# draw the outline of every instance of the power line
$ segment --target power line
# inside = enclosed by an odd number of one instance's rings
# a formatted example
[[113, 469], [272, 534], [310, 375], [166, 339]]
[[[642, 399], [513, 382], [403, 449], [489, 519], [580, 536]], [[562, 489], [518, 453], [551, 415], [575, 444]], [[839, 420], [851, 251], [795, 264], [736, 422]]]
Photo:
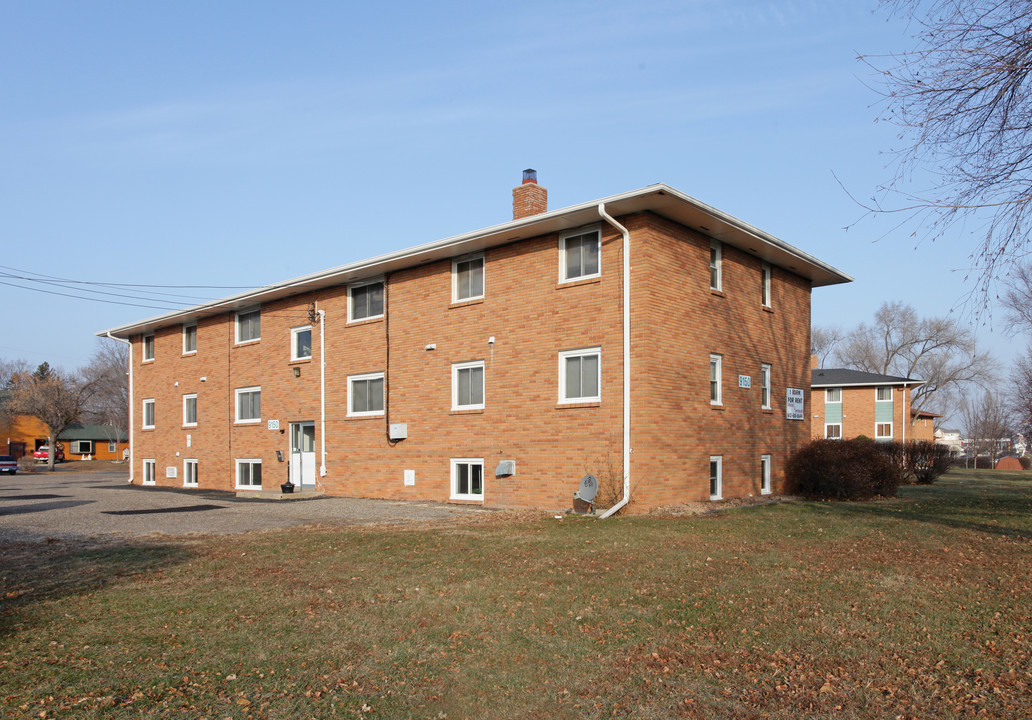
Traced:
[[[40, 288], [28, 287], [0, 280], [0, 285], [4, 285], [21, 289], [33, 291], [51, 295], [59, 296], [108, 304], [137, 307], [160, 310], [165, 310], [176, 309], [166, 306], [159, 306], [117, 301], [58, 292], [51, 290], [45, 290]], [[169, 301], [163, 301], [157, 300], [157, 302], [171, 302]]]

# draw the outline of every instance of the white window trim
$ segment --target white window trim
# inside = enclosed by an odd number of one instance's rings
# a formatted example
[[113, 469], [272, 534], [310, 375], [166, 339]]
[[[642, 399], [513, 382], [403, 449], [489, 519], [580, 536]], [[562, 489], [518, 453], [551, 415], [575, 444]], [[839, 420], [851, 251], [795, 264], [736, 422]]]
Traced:
[[[458, 303], [465, 302], [484, 298], [486, 291], [486, 261], [483, 253], [475, 254], [454, 258], [452, 262], [452, 303]], [[483, 281], [483, 287], [480, 294], [462, 298], [458, 297], [458, 264], [470, 262], [480, 260], [481, 262]]]
[[108, 441], [107, 446], [108, 444], [108, 453], [117, 453], [117, 442], [113, 441]]
[[761, 454], [761, 484], [760, 491], [761, 495], [771, 494], [772, 490], [771, 481], [771, 454]]
[[772, 269], [769, 263], [765, 262], [761, 264], [761, 279], [762, 295], [761, 302], [763, 307], [770, 308], [772, 304], [771, 296], [772, 280]]
[[[198, 337], [197, 334], [197, 323], [184, 323], [182, 327], [182, 355], [188, 355], [197, 354], [196, 346]], [[187, 330], [193, 327], [194, 333], [194, 342], [195, 346], [193, 350], [186, 349]]]
[[[827, 388], [825, 391], [825, 404], [842, 404], [842, 388]], [[838, 391], [838, 399], [836, 400], [831, 399], [831, 393], [837, 391]]]
[[[142, 459], [142, 485], [152, 486], [156, 484], [156, 459]], [[147, 467], [151, 468], [149, 474], [148, 472]], [[148, 473], [150, 477], [148, 481]]]
[[467, 410], [484, 409], [486, 402], [486, 369], [482, 375], [483, 383], [481, 392], [484, 402], [464, 405], [459, 404], [458, 394], [459, 386], [458, 379], [460, 370], [479, 368], [485, 370], [485, 364], [483, 360], [458, 363], [452, 365], [452, 411]]
[[[559, 238], [559, 273], [560, 283], [578, 282], [582, 280], [600, 277], [602, 268], [601, 227], [599, 223], [563, 233]], [[598, 269], [595, 273], [582, 275], [571, 278], [566, 275], [567, 270], [566, 255], [566, 242], [568, 238], [578, 237], [592, 232], [596, 233], [598, 244]]]
[[[86, 455], [92, 455], [94, 452], [94, 444], [92, 440], [75, 440], [70, 442], [70, 450], [71, 454]], [[83, 443], [88, 444], [88, 449], [83, 451]]]
[[[709, 367], [711, 372], [708, 381], [711, 396], [710, 403], [713, 406], [722, 406], [722, 355], [718, 354], [710, 354], [710, 360]], [[713, 398], [712, 385], [714, 381], [712, 377], [713, 373], [712, 370], [714, 362], [716, 363], [716, 398]]]
[[[709, 496], [711, 501], [720, 500], [722, 499], [722, 456], [710, 456], [709, 461], [710, 467], [715, 461], [717, 465], [716, 482], [716, 495], [711, 491]], [[712, 485], [712, 476], [708, 480]]]
[[[154, 361], [156, 353], [155, 335], [152, 333], [143, 336], [142, 343], [141, 354], [142, 362], [147, 363]], [[150, 342], [150, 352], [148, 356], [148, 338]]]
[[761, 409], [768, 410], [772, 408], [772, 365], [767, 363], [761, 363]]
[[263, 486], [261, 484], [257, 485], [252, 484], [246, 485], [240, 484], [240, 468], [241, 464], [248, 464], [252, 465], [256, 464], [260, 466], [263, 461], [259, 458], [236, 458], [234, 468], [235, 472], [234, 477], [235, 488], [239, 490], [248, 490], [259, 489]]
[[188, 393], [183, 395], [183, 414], [182, 419], [184, 427], [196, 427], [197, 423], [196, 419], [193, 422], [188, 422], [187, 417], [187, 401], [192, 398], [194, 401], [194, 414], [196, 418], [197, 414], [197, 393]]
[[[893, 401], [893, 394], [891, 386], [881, 386], [875, 388], [875, 402], [884, 402], [888, 403]], [[882, 399], [878, 397], [880, 391], [887, 389], [889, 392], [889, 397], [886, 399]]]
[[348, 285], [347, 293], [348, 311], [348, 323], [362, 323], [379, 318], [383, 318], [387, 310], [387, 305], [386, 286], [383, 287], [383, 309], [379, 315], [372, 315], [360, 318], [354, 318], [353, 291], [359, 288], [377, 284], [384, 285], [384, 279], [382, 277], [354, 283]]
[[[236, 311], [234, 318], [234, 337], [236, 345], [240, 345], [258, 342], [261, 338], [261, 313], [260, 306], [243, 309]], [[240, 316], [258, 312], [259, 320], [259, 333], [257, 337], [245, 339], [241, 339]]]
[[[710, 261], [707, 265], [710, 277], [710, 289], [718, 292], [722, 292], [722, 245], [719, 241], [711, 240], [710, 247], [711, 251], [710, 256]], [[716, 276], [715, 285], [712, 278], [714, 267]], [[713, 250], [715, 250], [715, 260], [713, 256]]]
[[[290, 357], [291, 361], [309, 360], [313, 357], [310, 353], [308, 356], [300, 356], [296, 355], [298, 346], [297, 337], [300, 333], [307, 331], [311, 332], [312, 328], [311, 324], [299, 327], [291, 328], [290, 343]], [[310, 345], [309, 350], [311, 354], [312, 349]]]
[[[894, 422], [875, 422], [875, 440], [892, 440], [894, 436]], [[879, 435], [878, 430], [881, 425], [889, 425], [890, 435]]]
[[[156, 413], [155, 398], [147, 398], [142, 401], [141, 426], [144, 429], [153, 429], [156, 424]], [[151, 405], [151, 424], [147, 425], [147, 406]]]
[[251, 387], [236, 388], [234, 392], [234, 420], [235, 424], [256, 424], [261, 422], [261, 417], [242, 419], [240, 417], [240, 395], [247, 393], [258, 392], [260, 399], [261, 386], [253, 386]]
[[[842, 423], [825, 423], [824, 434], [824, 439], [841, 440], [842, 438]], [[828, 428], [833, 426], [838, 427], [839, 429], [839, 433], [837, 437], [829, 437], [828, 432]]]
[[[198, 460], [194, 458], [188, 458], [183, 460], [183, 487], [198, 487], [197, 476], [197, 472]], [[187, 469], [192, 464], [194, 468], [194, 475], [195, 479], [193, 482], [189, 482], [189, 473]]]
[[483, 502], [484, 498], [484, 493], [478, 494], [471, 493], [461, 494], [457, 492], [457, 466], [466, 464], [473, 465], [479, 464], [481, 468], [481, 486], [482, 491], [486, 491], [486, 477], [484, 473], [484, 463], [483, 458], [452, 458], [450, 461], [450, 499], [455, 500], [470, 500]]
[[[559, 374], [559, 404], [571, 404], [601, 402], [602, 380], [602, 360], [600, 347], [593, 347], [559, 352], [558, 370]], [[598, 394], [594, 396], [584, 396], [572, 398], [567, 398], [566, 385], [566, 362], [569, 358], [590, 356], [594, 355], [598, 357], [597, 368], [597, 382]]]
[[[347, 381], [347, 417], [364, 417], [383, 416], [385, 412], [383, 409], [372, 411], [361, 411], [355, 412], [352, 408], [352, 391], [353, 383], [357, 381], [370, 380], [378, 379], [383, 380], [386, 375], [382, 372], [370, 373], [348, 376]], [[383, 406], [386, 406], [386, 398], [384, 398]]]

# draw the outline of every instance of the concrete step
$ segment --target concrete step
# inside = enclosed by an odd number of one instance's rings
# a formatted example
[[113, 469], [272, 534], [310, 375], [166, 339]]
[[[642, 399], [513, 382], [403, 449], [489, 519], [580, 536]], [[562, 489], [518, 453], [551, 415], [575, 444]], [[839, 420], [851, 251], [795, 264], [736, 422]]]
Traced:
[[309, 489], [301, 490], [296, 487], [293, 493], [283, 493], [280, 489], [270, 490], [242, 490], [235, 492], [238, 498], [271, 500], [290, 501], [299, 501], [316, 499], [325, 496], [325, 492]]

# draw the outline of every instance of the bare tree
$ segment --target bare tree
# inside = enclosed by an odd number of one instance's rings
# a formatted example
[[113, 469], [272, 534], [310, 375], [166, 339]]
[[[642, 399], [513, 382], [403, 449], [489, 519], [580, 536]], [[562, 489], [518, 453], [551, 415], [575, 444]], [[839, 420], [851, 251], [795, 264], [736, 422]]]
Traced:
[[886, 302], [877, 310], [872, 325], [862, 324], [848, 332], [845, 339], [834, 351], [835, 361], [845, 367], [868, 372], [923, 380], [924, 384], [914, 388], [911, 398], [912, 409], [916, 411], [933, 407], [944, 414], [964, 389], [972, 385], [988, 387], [997, 375], [997, 364], [989, 354], [977, 350], [973, 332], [959, 323], [955, 318], [920, 318], [913, 307], [900, 302]]
[[996, 394], [986, 391], [976, 398], [965, 398], [962, 404], [962, 417], [969, 442], [976, 458], [981, 455], [988, 455], [994, 467], [997, 460], [1001, 453], [1003, 443], [1011, 438], [1014, 427], [1013, 419], [1007, 407]]
[[71, 424], [79, 421], [95, 389], [94, 382], [79, 373], [68, 375], [50, 367], [48, 363], [43, 363], [31, 374], [20, 373], [13, 376], [10, 391], [10, 404], [12, 412], [32, 416], [40, 420], [48, 428], [48, 469], [52, 471], [55, 463], [57, 436]]
[[1023, 357], [1018, 358], [1011, 372], [1010, 396], [1012, 401], [1011, 408], [1016, 428], [1027, 437], [1032, 437], [1032, 349], [1028, 349]]
[[100, 339], [89, 365], [81, 372], [94, 384], [94, 390], [83, 414], [85, 419], [108, 428], [109, 440], [117, 443], [126, 441], [129, 423], [128, 346], [123, 343], [104, 339]]
[[[891, 13], [907, 18], [917, 31], [915, 50], [887, 56], [864, 55], [859, 58], [878, 73], [888, 121], [900, 127], [895, 173], [866, 208], [875, 213], [900, 213], [930, 239], [941, 237], [954, 227], [975, 228], [979, 241], [970, 255], [978, 271], [983, 300], [988, 301], [990, 284], [1014, 261], [1030, 253], [1029, 223], [1032, 218], [1032, 13], [1027, 0], [882, 0]], [[913, 177], [929, 177], [928, 188], [913, 188]]]
[[818, 356], [818, 367], [825, 367], [826, 362], [833, 351], [845, 338], [845, 334], [841, 327], [835, 326], [813, 326], [811, 329], [811, 354]]

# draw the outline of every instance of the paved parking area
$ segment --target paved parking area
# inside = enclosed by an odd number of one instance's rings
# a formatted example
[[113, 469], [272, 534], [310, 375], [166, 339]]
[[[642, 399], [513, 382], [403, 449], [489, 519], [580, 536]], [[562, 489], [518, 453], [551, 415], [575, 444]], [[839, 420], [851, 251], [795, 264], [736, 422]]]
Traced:
[[52, 539], [110, 539], [167, 535], [228, 534], [317, 524], [341, 526], [426, 523], [471, 518], [495, 512], [478, 508], [431, 503], [324, 497], [294, 501], [242, 499], [229, 492], [145, 487], [127, 484], [128, 474], [120, 471], [80, 472], [63, 468], [58, 471], [0, 476], [0, 542], [28, 542]]

